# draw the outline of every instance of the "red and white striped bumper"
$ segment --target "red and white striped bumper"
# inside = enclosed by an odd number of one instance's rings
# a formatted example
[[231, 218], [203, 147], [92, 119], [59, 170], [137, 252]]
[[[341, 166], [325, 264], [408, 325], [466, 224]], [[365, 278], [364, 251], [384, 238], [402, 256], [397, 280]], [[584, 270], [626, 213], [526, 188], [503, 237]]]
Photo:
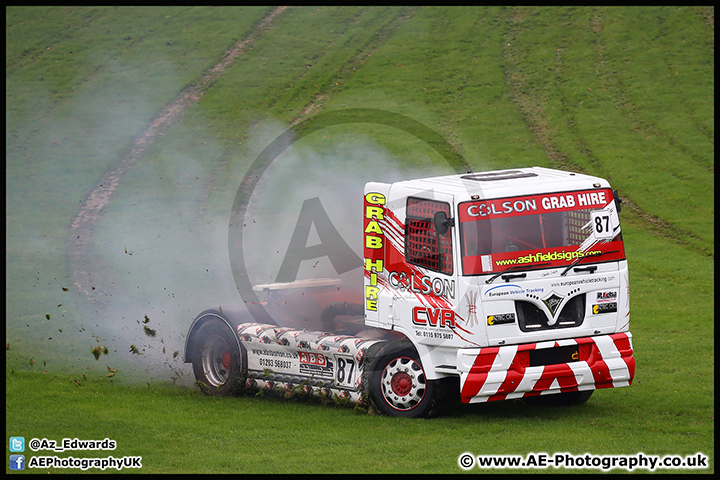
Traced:
[[[608, 335], [516, 345], [458, 350], [458, 369], [461, 375], [461, 400], [465, 403], [471, 403], [518, 398], [546, 393], [556, 393], [616, 387], [629, 386], [634, 378], [635, 364], [632, 345], [632, 335], [628, 332]], [[570, 360], [562, 363], [552, 363], [555, 358]]]

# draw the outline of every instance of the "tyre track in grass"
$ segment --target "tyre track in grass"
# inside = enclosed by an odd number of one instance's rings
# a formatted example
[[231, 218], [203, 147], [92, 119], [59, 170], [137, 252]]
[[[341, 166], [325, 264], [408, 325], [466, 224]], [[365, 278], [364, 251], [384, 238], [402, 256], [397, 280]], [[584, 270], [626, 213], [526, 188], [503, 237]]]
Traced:
[[[100, 300], [98, 295], [93, 296], [93, 271], [92, 260], [88, 255], [89, 248], [93, 246], [92, 234], [94, 227], [106, 212], [106, 208], [125, 174], [141, 159], [156, 137], [161, 135], [179, 120], [188, 108], [195, 104], [206, 89], [241, 55], [249, 51], [253, 46], [272, 26], [273, 21], [290, 7], [277, 7], [266, 16], [246, 38], [227, 51], [220, 62], [206, 70], [196, 81], [183, 90], [177, 98], [165, 107], [135, 140], [125, 153], [119, 159], [115, 167], [104, 175], [83, 203], [71, 224], [68, 239], [68, 254], [70, 279], [74, 287], [89, 299]], [[418, 8], [409, 8], [383, 23], [370, 41], [366, 42], [347, 62], [339, 68], [333, 77], [329, 87], [319, 92], [300, 110], [299, 115], [291, 120], [290, 125], [294, 125], [310, 115], [315, 115], [323, 110], [324, 106], [331, 96], [339, 91], [335, 84], [343, 84], [392, 36], [395, 31], [412, 18]]]
[[[635, 125], [635, 130], [664, 142], [680, 153], [683, 158], [693, 163], [697, 167], [710, 173], [714, 173], [714, 164], [710, 161], [701, 157], [672, 132], [668, 131], [641, 113], [639, 108], [630, 97], [624, 80], [625, 72], [621, 71], [614, 71], [613, 67], [604, 60], [610, 57], [607, 47], [601, 35], [604, 28], [605, 18], [604, 11], [605, 7], [593, 7], [594, 11], [591, 20], [590, 26], [594, 39], [594, 47], [597, 55], [596, 76], [608, 98], [629, 122]], [[684, 100], [680, 104], [695, 130], [709, 140], [711, 135], [703, 126], [690, 105]], [[669, 34], [665, 19], [658, 15], [658, 37], [665, 37]], [[674, 68], [666, 52], [662, 59], [671, 76]], [[679, 98], [687, 98], [687, 94], [679, 83], [676, 92]]]
[[[289, 128], [295, 132], [301, 122], [319, 114], [324, 110], [325, 106], [349, 81], [372, 56], [377, 51], [392, 37], [394, 33], [413, 17], [420, 7], [402, 7], [398, 14], [385, 21], [377, 29], [371, 39], [366, 42], [356, 50], [354, 54], [349, 56], [347, 61], [338, 67], [335, 73], [326, 80], [323, 87], [314, 94], [311, 100], [299, 109], [299, 113], [289, 121]], [[264, 181], [260, 180], [257, 185], [248, 186], [244, 181], [238, 186], [244, 197], [244, 201], [247, 205], [253, 192], [262, 190]], [[365, 11], [356, 17], [358, 21]]]
[[[510, 99], [517, 107], [520, 114], [535, 140], [545, 151], [555, 168], [585, 173], [584, 169], [574, 162], [557, 147], [553, 141], [553, 119], [547, 115], [540, 98], [525, 93], [525, 87], [528, 81], [517, 58], [519, 39], [522, 32], [522, 23], [528, 11], [521, 6], [510, 9], [507, 15], [507, 27], [503, 40], [503, 54], [505, 66], [505, 81]], [[708, 247], [705, 241], [697, 236], [674, 225], [662, 218], [647, 212], [640, 208], [627, 194], [620, 192], [623, 202], [622, 206], [632, 211], [638, 228], [657, 236], [670, 240], [690, 250], [712, 258], [714, 254], [712, 246]], [[581, 148], [581, 152], [593, 164], [600, 162], [585, 145], [581, 138], [576, 138], [576, 142]]]
[[360, 48], [356, 52], [346, 63], [338, 68], [336, 73], [326, 84], [327, 86], [316, 93], [311, 101], [301, 109], [300, 115], [291, 120], [290, 127], [294, 126], [310, 115], [319, 113], [332, 95], [340, 90], [340, 85], [345, 85], [354, 74], [371, 58], [372, 54], [381, 48], [392, 36], [395, 32], [414, 16], [420, 7], [404, 7], [399, 14], [383, 23], [377, 30], [371, 39]]
[[[594, 11], [590, 25], [595, 40], [596, 62], [596, 76], [602, 88], [609, 100], [622, 115], [635, 125], [635, 130], [642, 132], [646, 135], [654, 137], [658, 142], [665, 142], [669, 147], [678, 151], [681, 157], [696, 167], [709, 173], [714, 173], [714, 165], [709, 164], [692, 151], [688, 147], [659, 125], [641, 114], [628, 93], [623, 78], [623, 73], [610, 72], [603, 60], [608, 57], [606, 44], [601, 37], [605, 19], [603, 13], [605, 7], [593, 7]], [[708, 248], [707, 241], [661, 218], [644, 211], [629, 198], [623, 197], [623, 205], [632, 210], [644, 224], [642, 228], [646, 230], [649, 228], [660, 236], [670, 239], [692, 249], [697, 252], [710, 257], [714, 256], [712, 247]], [[697, 120], [687, 104], [683, 102], [682, 106], [686, 109], [697, 131], [703, 132], [702, 126]], [[591, 163], [600, 164], [600, 159], [587, 147], [582, 153], [590, 159]], [[664, 63], [671, 69], [670, 61], [664, 58]], [[661, 30], [667, 29], [661, 25]]]
[[94, 227], [106, 212], [106, 208], [123, 177], [144, 155], [147, 149], [158, 136], [162, 135], [173, 125], [178, 122], [187, 109], [196, 103], [207, 88], [241, 55], [249, 51], [259, 39], [271, 29], [275, 19], [286, 11], [290, 7], [283, 6], [275, 8], [264, 18], [260, 21], [247, 37], [226, 51], [220, 62], [214, 65], [201, 74], [197, 81], [189, 85], [148, 124], [144, 130], [133, 142], [111, 170], [104, 175], [83, 203], [70, 226], [67, 248], [70, 280], [77, 290], [87, 297], [91, 297], [93, 288], [90, 284], [92, 279], [92, 260], [87, 257], [88, 248], [93, 245], [92, 234]]

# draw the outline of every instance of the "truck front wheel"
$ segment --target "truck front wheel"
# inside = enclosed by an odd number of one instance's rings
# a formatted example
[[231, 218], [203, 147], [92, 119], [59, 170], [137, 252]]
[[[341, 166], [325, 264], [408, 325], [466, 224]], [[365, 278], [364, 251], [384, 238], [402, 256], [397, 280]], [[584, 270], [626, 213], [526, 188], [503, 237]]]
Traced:
[[438, 412], [442, 406], [443, 395], [440, 380], [428, 380], [418, 355], [413, 348], [403, 343], [390, 343], [381, 349], [371, 367], [369, 374], [369, 395], [374, 405], [381, 413], [392, 416], [413, 417], [426, 417], [431, 416]]
[[243, 363], [242, 346], [239, 347], [232, 331], [225, 323], [217, 319], [210, 319], [200, 326], [196, 334], [195, 346], [192, 356], [192, 363], [197, 385], [205, 394], [225, 396], [237, 393], [242, 383], [242, 369]]

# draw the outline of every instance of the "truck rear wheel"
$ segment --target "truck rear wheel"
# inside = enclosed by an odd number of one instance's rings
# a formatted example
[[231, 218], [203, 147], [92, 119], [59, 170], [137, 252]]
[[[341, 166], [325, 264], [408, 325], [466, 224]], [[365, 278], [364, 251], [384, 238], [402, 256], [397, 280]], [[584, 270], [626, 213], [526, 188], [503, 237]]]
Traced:
[[442, 406], [443, 394], [440, 380], [428, 380], [418, 355], [415, 349], [403, 343], [389, 343], [380, 350], [369, 371], [369, 396], [376, 408], [382, 413], [390, 416], [413, 417], [426, 417], [431, 416], [438, 412]]
[[241, 346], [234, 337], [234, 333], [227, 324], [218, 319], [210, 319], [201, 325], [196, 334], [192, 359], [193, 369], [197, 384], [204, 393], [211, 395], [227, 396], [238, 392], [242, 384], [242, 374], [244, 363], [244, 357]]

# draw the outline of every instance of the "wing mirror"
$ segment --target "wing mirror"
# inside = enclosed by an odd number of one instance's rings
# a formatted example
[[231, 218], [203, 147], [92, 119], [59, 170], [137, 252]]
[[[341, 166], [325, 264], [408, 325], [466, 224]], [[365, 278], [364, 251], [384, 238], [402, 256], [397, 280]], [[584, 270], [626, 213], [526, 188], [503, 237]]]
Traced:
[[448, 231], [450, 227], [454, 226], [454, 219], [448, 217], [444, 211], [437, 211], [434, 215], [433, 221], [434, 227], [436, 231], [439, 235], [444, 235]]

